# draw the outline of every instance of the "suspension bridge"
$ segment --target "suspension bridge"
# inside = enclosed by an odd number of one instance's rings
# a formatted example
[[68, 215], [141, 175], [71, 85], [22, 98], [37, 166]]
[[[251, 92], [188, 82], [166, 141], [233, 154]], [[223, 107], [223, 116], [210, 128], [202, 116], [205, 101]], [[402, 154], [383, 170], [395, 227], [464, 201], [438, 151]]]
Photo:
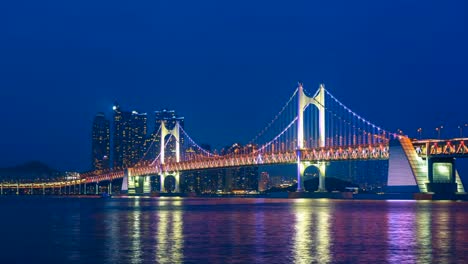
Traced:
[[319, 172], [319, 185], [317, 191], [322, 192], [326, 191], [325, 181], [327, 166], [331, 162], [345, 162], [355, 160], [388, 160], [388, 186], [415, 186], [419, 192], [466, 192], [455, 167], [455, 159], [468, 157], [467, 138], [439, 140], [412, 140], [403, 135], [390, 132], [357, 114], [336, 98], [322, 85], [313, 93], [308, 93], [301, 83], [277, 114], [250, 142], [246, 147], [220, 153], [212, 152], [203, 148], [193, 140], [177, 121], [172, 126], [162, 122], [145, 154], [134, 166], [126, 168], [116, 168], [106, 171], [93, 171], [81, 174], [79, 180], [21, 183], [0, 183], [1, 193], [6, 189], [30, 189], [42, 189], [43, 193], [49, 188], [61, 188], [73, 186], [86, 192], [86, 186], [106, 182], [111, 185], [114, 180], [123, 179], [122, 189], [130, 194], [138, 194], [138, 188], [143, 193], [150, 193], [150, 176], [160, 176], [160, 192], [169, 191], [164, 188], [165, 179], [169, 176], [175, 177], [175, 189], [170, 191], [179, 192], [181, 172], [236, 167], [292, 164], [297, 164], [297, 192], [304, 192], [304, 170], [311, 165], [317, 167]]

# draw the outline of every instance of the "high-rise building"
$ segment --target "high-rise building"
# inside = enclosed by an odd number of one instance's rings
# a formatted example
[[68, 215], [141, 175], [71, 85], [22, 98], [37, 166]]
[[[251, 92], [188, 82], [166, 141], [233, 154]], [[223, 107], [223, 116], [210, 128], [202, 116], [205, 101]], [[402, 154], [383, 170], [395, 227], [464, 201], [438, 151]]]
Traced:
[[159, 155], [160, 149], [160, 134], [156, 134], [156, 130], [154, 133], [148, 134], [145, 140], [144, 145], [144, 153], [145, 151], [144, 158], [143, 156], [144, 161], [154, 161], [155, 158]]
[[127, 128], [129, 126], [129, 122], [131, 113], [129, 112], [125, 112], [121, 111], [120, 107], [117, 103], [113, 108], [114, 112], [113, 125], [113, 135], [112, 139], [113, 147], [112, 159], [114, 168], [120, 167], [124, 167], [124, 158], [127, 154], [127, 146], [128, 136], [129, 132]]
[[147, 130], [147, 117], [146, 113], [139, 113], [135, 111], [130, 112], [121, 110], [117, 104], [113, 107], [114, 113], [113, 142], [113, 156], [112, 156], [114, 168], [119, 167], [129, 167], [135, 164], [142, 159], [145, 153], [145, 142]]
[[270, 180], [269, 173], [264, 171], [265, 172], [261, 172], [260, 177], [260, 179], [258, 183], [258, 190], [261, 191], [265, 191], [269, 189], [270, 187]]
[[104, 113], [100, 112], [95, 117], [93, 121], [92, 134], [92, 166], [93, 170], [99, 170], [108, 169], [110, 166], [110, 124], [109, 120], [105, 117]]
[[177, 120], [178, 121], [179, 121], [180, 126], [184, 127], [184, 117], [178, 117], [175, 112], [176, 111], [172, 110], [163, 109], [159, 111], [155, 111], [155, 131], [157, 131], [158, 130], [161, 123], [161, 122], [165, 122], [167, 129], [172, 129], [175, 125]]
[[[238, 191], [258, 191], [258, 166], [251, 166], [249, 167], [245, 167], [227, 168], [223, 170], [224, 174], [223, 187], [223, 191], [227, 192]], [[223, 155], [232, 153], [239, 154], [250, 153], [256, 149], [256, 146], [251, 144], [244, 146], [238, 143], [236, 143], [231, 146], [226, 146], [221, 152]]]
[[130, 144], [131, 148], [130, 152], [129, 163], [133, 165], [142, 160], [145, 153], [145, 144], [147, 132], [147, 113], [140, 113], [133, 111], [131, 116], [130, 123]]

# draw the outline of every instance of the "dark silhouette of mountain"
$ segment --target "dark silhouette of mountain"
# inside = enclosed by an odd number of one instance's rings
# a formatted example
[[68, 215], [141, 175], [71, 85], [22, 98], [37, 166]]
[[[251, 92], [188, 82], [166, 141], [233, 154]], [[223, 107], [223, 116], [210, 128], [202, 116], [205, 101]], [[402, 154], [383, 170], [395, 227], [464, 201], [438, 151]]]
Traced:
[[0, 168], [0, 180], [3, 181], [30, 180], [47, 179], [59, 177], [61, 174], [61, 172], [57, 170], [51, 168], [47, 165], [39, 161], [31, 161], [16, 166], [4, 168]]

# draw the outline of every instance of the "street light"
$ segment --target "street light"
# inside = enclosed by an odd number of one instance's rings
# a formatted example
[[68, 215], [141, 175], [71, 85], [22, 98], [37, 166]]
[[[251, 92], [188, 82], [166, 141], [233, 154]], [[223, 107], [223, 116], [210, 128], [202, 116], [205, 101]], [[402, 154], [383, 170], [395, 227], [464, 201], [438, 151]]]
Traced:
[[441, 126], [434, 129], [437, 131], [438, 135], [438, 139], [442, 138], [441, 137], [441, 132], [443, 128], [442, 124]]
[[422, 128], [418, 128], [417, 131], [419, 135], [419, 139], [421, 139], [422, 135]]

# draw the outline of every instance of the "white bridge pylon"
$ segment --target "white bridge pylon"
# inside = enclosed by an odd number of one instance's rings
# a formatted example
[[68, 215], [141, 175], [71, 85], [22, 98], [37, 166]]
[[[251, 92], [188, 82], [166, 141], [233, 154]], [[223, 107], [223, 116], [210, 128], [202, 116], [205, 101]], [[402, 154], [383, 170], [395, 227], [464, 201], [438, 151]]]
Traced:
[[168, 135], [172, 135], [176, 140], [176, 162], [180, 162], [180, 126], [179, 121], [176, 121], [174, 128], [173, 127], [170, 131], [167, 127], [164, 121], [162, 122], [161, 123], [161, 140], [160, 159], [160, 163], [163, 164], [165, 163], [165, 145], [166, 147], [165, 138]]
[[[180, 126], [179, 121], [176, 121], [175, 125], [170, 131], [166, 126], [166, 124], [163, 120], [161, 123], [161, 132], [160, 164], [163, 165], [165, 164], [165, 150], [166, 144], [165, 139], [168, 134], [174, 137], [176, 141], [176, 149], [175, 147], [176, 155], [176, 162], [180, 162]], [[174, 192], [179, 192], [180, 173], [178, 172], [170, 173], [166, 171], [162, 171], [160, 174], [160, 192], [164, 192], [164, 183], [166, 176], [173, 175], [175, 179], [175, 187]]]
[[[306, 168], [303, 165], [301, 159], [301, 152], [304, 148], [304, 112], [307, 107], [312, 104], [317, 107], [319, 114], [318, 130], [319, 138], [319, 147], [325, 147], [325, 88], [322, 83], [315, 95], [311, 97], [307, 96], [304, 92], [302, 83], [298, 83], [298, 111], [297, 134], [297, 191], [300, 192], [304, 191], [303, 188], [303, 175]], [[320, 171], [318, 191], [326, 191], [325, 184], [325, 163], [321, 163], [317, 166]]]

